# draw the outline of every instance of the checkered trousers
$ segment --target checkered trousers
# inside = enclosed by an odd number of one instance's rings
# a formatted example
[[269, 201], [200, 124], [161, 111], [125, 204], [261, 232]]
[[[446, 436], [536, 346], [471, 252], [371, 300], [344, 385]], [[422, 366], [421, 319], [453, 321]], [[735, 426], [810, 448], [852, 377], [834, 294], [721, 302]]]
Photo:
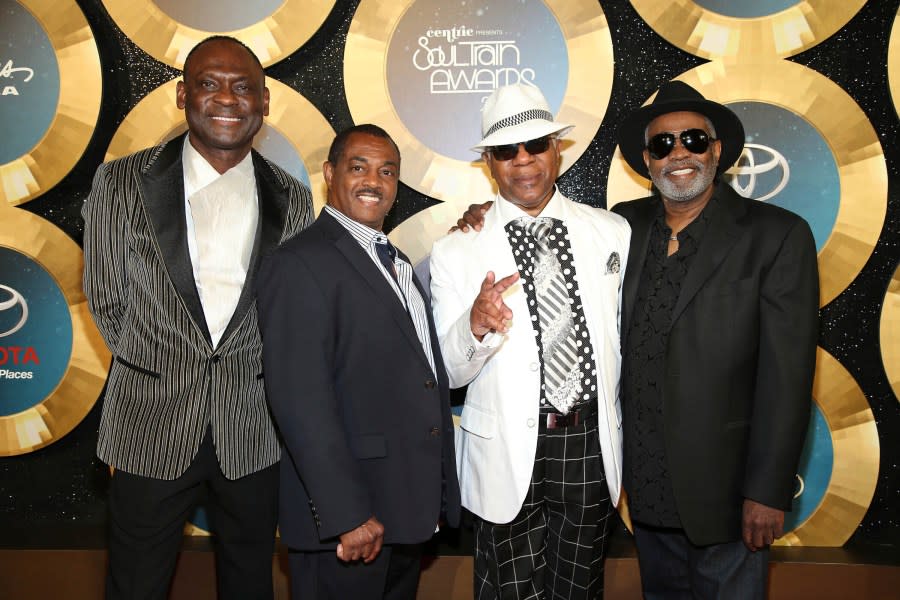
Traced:
[[535, 464], [529, 489], [521, 509], [512, 522], [500, 525], [475, 517], [475, 600], [595, 600], [603, 597], [603, 561], [609, 518], [613, 511], [603, 469], [596, 423], [539, 431]]

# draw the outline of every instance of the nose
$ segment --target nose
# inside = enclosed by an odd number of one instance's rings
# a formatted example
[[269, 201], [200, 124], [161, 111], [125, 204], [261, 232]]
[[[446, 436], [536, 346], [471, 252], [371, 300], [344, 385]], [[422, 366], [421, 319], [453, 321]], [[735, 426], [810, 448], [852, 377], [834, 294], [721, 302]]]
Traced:
[[378, 175], [378, 169], [371, 168], [364, 171], [362, 179], [364, 186], [376, 189], [380, 189], [381, 185], [381, 181]]
[[534, 160], [533, 156], [525, 150], [524, 142], [520, 142], [517, 146], [517, 153], [513, 159], [514, 164], [528, 164]]
[[674, 145], [669, 155], [669, 157], [673, 158], [678, 157], [690, 156], [692, 153], [686, 149], [681, 140], [680, 135], [676, 135]]
[[217, 103], [225, 105], [232, 105], [237, 103], [237, 97], [228, 86], [221, 86], [216, 92], [214, 99]]

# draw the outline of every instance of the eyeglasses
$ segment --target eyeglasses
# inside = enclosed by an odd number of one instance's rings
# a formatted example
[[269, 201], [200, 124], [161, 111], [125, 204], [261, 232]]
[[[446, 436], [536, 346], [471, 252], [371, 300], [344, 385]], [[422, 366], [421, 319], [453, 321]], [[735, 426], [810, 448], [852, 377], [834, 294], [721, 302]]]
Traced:
[[[708, 150], [710, 142], [716, 139], [710, 137], [708, 133], [704, 130], [695, 128], [682, 131], [678, 136], [683, 147], [693, 154], [703, 154]], [[668, 132], [664, 132], [653, 136], [649, 140], [646, 147], [651, 157], [656, 160], [661, 160], [671, 153], [675, 146], [676, 134]]]
[[508, 161], [514, 158], [518, 155], [520, 145], [523, 146], [526, 152], [531, 155], [541, 154], [547, 151], [550, 145], [551, 135], [542, 137], [519, 143], [494, 146], [490, 148], [490, 152], [494, 159], [500, 161]]

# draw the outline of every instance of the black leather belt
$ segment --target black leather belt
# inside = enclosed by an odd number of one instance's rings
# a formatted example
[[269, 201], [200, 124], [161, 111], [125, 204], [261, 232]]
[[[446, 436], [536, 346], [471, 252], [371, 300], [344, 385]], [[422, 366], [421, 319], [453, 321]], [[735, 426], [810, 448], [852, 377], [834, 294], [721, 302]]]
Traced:
[[582, 425], [592, 425], [597, 423], [597, 400], [593, 399], [577, 406], [573, 406], [567, 414], [563, 414], [558, 412], [548, 412], [540, 414], [540, 428], [547, 430], [564, 428]]

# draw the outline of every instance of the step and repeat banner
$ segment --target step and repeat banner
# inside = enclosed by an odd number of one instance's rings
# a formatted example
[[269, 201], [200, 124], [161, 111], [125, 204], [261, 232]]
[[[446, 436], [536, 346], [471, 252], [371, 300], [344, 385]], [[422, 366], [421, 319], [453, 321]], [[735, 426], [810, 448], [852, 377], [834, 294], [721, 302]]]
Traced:
[[[900, 258], [900, 195], [897, 109], [900, 102], [900, 30], [897, 1], [699, 0], [491, 0], [451, 3], [438, 0], [222, 0], [213, 12], [203, 0], [0, 0], [0, 261], [0, 524], [26, 531], [31, 524], [92, 527], [103, 522], [108, 471], [92, 454], [110, 355], [91, 320], [81, 288], [81, 208], [97, 165], [178, 135], [186, 129], [183, 112], [175, 107], [175, 87], [188, 50], [206, 36], [221, 32], [241, 39], [256, 52], [266, 68], [271, 110], [254, 146], [312, 188], [317, 212], [325, 198], [322, 165], [335, 132], [354, 123], [373, 122], [390, 131], [403, 156], [400, 195], [387, 223], [392, 240], [418, 263], [469, 204], [489, 199], [494, 192], [486, 167], [470, 149], [480, 138], [480, 105], [496, 86], [524, 81], [541, 87], [559, 120], [577, 126], [563, 142], [560, 186], [571, 198], [600, 207], [648, 194], [650, 184], [629, 169], [615, 144], [615, 125], [634, 107], [649, 102], [663, 81], [680, 79], [735, 110], [748, 132], [743, 156], [725, 177], [741, 194], [795, 211], [810, 223], [816, 240], [821, 281], [821, 332], [808, 435], [783, 545], [841, 546], [849, 542], [900, 543], [896, 490], [900, 487]], [[202, 509], [189, 529], [195, 534], [209, 532]]]

